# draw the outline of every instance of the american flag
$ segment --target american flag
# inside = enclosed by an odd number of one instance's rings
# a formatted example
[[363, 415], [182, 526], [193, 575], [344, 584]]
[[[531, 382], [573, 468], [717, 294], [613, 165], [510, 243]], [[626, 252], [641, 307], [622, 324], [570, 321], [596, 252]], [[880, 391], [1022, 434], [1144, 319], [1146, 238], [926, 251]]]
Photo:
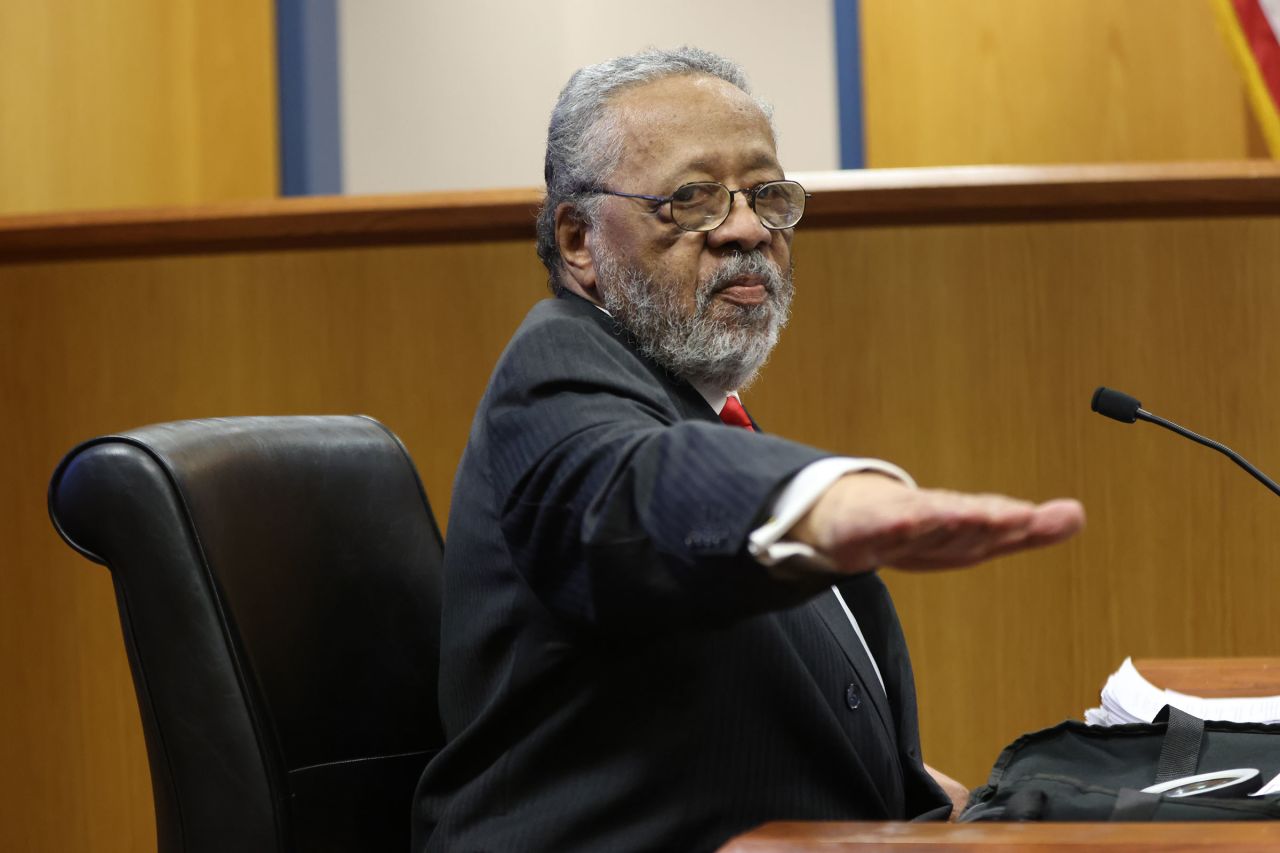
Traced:
[[1273, 157], [1280, 158], [1280, 0], [1216, 0], [1215, 4], [1227, 35], [1244, 73], [1249, 99]]

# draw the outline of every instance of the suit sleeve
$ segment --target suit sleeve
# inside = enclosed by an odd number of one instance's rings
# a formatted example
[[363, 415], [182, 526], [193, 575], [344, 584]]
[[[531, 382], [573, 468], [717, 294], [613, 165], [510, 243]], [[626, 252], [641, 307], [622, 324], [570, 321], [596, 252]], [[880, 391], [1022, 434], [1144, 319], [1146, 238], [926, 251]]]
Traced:
[[560, 319], [514, 341], [496, 371], [483, 426], [489, 436], [491, 485], [499, 502], [502, 533], [519, 573], [543, 602], [558, 618], [587, 629], [628, 633], [728, 622], [757, 612], [791, 606], [825, 588], [830, 578], [779, 581], [747, 554], [746, 541], [780, 487], [802, 467], [828, 454], [782, 439], [681, 416], [661, 375], [597, 325]]

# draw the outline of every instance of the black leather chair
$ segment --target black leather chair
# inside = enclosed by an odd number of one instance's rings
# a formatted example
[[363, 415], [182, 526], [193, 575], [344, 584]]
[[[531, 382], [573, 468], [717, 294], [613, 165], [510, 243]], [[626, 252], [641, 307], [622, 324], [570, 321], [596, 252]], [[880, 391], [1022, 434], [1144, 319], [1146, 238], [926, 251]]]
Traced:
[[227, 853], [235, 851], [408, 851], [412, 792], [428, 757], [443, 743], [437, 709], [441, 538], [413, 464], [397, 438], [378, 422], [364, 417], [262, 417], [177, 422], [94, 439], [73, 449], [56, 469], [48, 502], [56, 529], [74, 549], [111, 570], [147, 746], [161, 853]]

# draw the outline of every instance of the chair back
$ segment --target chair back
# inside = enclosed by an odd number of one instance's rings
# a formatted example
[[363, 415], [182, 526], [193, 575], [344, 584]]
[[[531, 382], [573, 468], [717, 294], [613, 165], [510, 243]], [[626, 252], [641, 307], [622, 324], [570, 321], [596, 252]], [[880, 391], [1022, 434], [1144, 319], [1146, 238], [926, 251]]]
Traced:
[[50, 513], [57, 531], [76, 551], [110, 568], [152, 771], [159, 853], [225, 853], [229, 851], [408, 851], [412, 793], [426, 762], [443, 741], [436, 703], [442, 540], [416, 471], [399, 439], [372, 418], [344, 417], [233, 417], [162, 424], [87, 441], [70, 452], [54, 472], [49, 493]]

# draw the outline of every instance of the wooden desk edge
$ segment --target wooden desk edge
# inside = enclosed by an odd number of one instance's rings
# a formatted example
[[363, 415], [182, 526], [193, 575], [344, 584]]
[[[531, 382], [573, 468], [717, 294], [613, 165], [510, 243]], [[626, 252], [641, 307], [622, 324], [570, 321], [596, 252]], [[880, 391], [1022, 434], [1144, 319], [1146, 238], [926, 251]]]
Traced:
[[1280, 849], [1280, 822], [1262, 821], [1258, 822], [1136, 823], [1014, 823], [964, 824], [893, 822], [773, 822], [737, 837], [721, 848], [721, 853], [793, 853], [821, 851], [921, 850], [936, 853], [972, 853], [991, 850], [1013, 850], [1043, 853], [1090, 850], [1111, 851], [1272, 851]]
[[1236, 658], [1174, 658], [1170, 659], [1148, 658], [1134, 659], [1134, 665], [1139, 673], [1156, 686], [1194, 695], [1211, 697], [1280, 696], [1280, 657], [1240, 657]]
[[[542, 190], [532, 188], [374, 196], [288, 198], [183, 208], [93, 211], [0, 217], [0, 264], [93, 258], [521, 239], [532, 239]], [[803, 227], [826, 227], [1199, 216], [1280, 215], [1280, 162], [1247, 160], [1197, 163], [1007, 166], [865, 170], [796, 174], [814, 193]]]
[[[935, 853], [973, 853], [986, 850], [1022, 850], [1040, 853], [1094, 849], [1106, 851], [1214, 851], [1226, 848], [1236, 851], [1280, 851], [1280, 821], [1225, 823], [1006, 823], [960, 824], [893, 822], [773, 822], [729, 841], [721, 853], [796, 853], [818, 851], [919, 850]], [[1141, 658], [1133, 661], [1139, 672], [1156, 686], [1204, 696], [1247, 696], [1280, 695], [1280, 657], [1243, 657], [1239, 658]]]

